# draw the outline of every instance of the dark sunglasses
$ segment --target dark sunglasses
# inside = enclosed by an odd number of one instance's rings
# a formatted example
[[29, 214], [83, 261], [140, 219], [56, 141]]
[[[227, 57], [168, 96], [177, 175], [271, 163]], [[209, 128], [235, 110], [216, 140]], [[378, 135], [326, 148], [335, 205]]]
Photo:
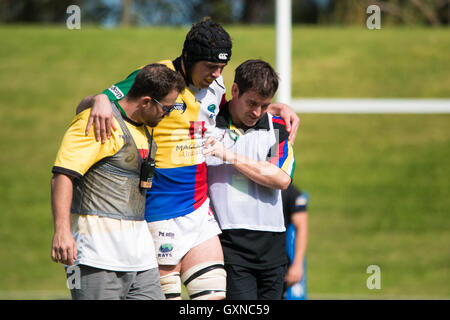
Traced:
[[153, 98], [152, 98], [155, 102], [161, 106], [164, 112], [169, 113], [174, 110], [175, 106], [176, 105], [169, 106], [165, 106], [162, 104], [157, 100]]

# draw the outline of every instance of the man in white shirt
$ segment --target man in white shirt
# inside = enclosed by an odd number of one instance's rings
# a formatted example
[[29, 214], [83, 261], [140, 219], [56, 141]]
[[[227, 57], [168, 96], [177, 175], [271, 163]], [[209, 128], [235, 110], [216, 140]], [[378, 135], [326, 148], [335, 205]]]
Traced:
[[232, 99], [220, 111], [216, 118], [216, 128], [212, 137], [208, 138], [205, 144], [204, 154], [207, 158], [208, 172], [208, 189], [211, 201], [211, 206], [222, 230], [220, 238], [224, 254], [225, 266], [227, 273], [227, 299], [281, 299], [287, 262], [285, 251], [285, 229], [281, 196], [281, 191], [290, 185], [294, 167], [293, 149], [288, 140], [289, 136], [283, 120], [266, 112], [278, 87], [278, 76], [269, 64], [260, 60], [248, 60], [240, 65], [236, 70], [234, 83], [232, 87]]

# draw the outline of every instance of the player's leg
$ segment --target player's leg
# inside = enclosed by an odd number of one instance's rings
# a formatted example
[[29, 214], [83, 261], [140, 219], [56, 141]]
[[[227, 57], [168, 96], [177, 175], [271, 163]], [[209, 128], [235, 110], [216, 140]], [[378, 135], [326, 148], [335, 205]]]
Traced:
[[161, 286], [166, 299], [169, 300], [181, 300], [181, 284], [180, 273], [181, 263], [175, 265], [159, 265], [160, 280]]
[[151, 233], [155, 248], [157, 252], [157, 259], [159, 267], [160, 281], [162, 290], [167, 300], [181, 300], [181, 286], [180, 271], [181, 265], [180, 261], [182, 257], [188, 249], [184, 248], [182, 233], [178, 228], [175, 219], [169, 219], [166, 220], [147, 223]]
[[225, 266], [227, 274], [227, 300], [258, 300], [257, 290], [258, 292], [257, 279], [257, 275], [258, 271], [252, 269], [237, 265], [230, 264], [226, 264]]
[[160, 275], [157, 267], [149, 270], [134, 272], [133, 277], [126, 296], [126, 299], [131, 300], [163, 300], [165, 299], [160, 282]]
[[188, 293], [192, 299], [220, 299], [225, 297], [226, 274], [223, 268], [223, 255], [220, 242], [217, 236], [221, 231], [218, 224], [209, 208], [209, 201], [205, 201], [203, 205], [190, 214], [166, 220], [148, 223], [158, 255], [157, 255], [161, 278], [161, 285], [167, 298], [181, 299], [181, 281], [185, 282]]
[[185, 255], [181, 261], [181, 278], [186, 288], [191, 299], [196, 300], [215, 300], [224, 299], [226, 294], [226, 273], [224, 268], [223, 255], [222, 250], [218, 236], [216, 235], [194, 247]]
[[71, 291], [72, 299], [75, 300], [117, 300], [122, 299], [124, 290], [120, 279], [117, 274], [123, 275], [124, 273], [100, 269], [85, 265], [77, 265], [72, 268], [76, 268], [79, 276]]
[[284, 284], [284, 280], [286, 272], [287, 267], [286, 265], [283, 265], [269, 269], [260, 271], [258, 277], [258, 281], [257, 300], [278, 300], [282, 299]]

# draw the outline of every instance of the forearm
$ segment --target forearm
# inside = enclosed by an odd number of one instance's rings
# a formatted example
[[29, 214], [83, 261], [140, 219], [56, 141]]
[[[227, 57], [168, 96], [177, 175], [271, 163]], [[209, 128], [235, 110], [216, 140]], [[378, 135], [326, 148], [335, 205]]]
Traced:
[[[302, 220], [301, 224], [297, 224], [296, 229], [297, 229], [297, 233], [295, 241], [295, 249], [294, 254], [293, 265], [302, 265], [306, 254], [308, 235], [307, 218], [308, 217], [304, 216]], [[306, 214], [304, 212], [303, 215], [305, 215]]]
[[88, 108], [92, 107], [96, 104], [104, 102], [105, 103], [109, 103], [109, 99], [107, 95], [103, 94], [100, 94], [96, 95], [90, 95], [81, 100], [79, 104], [76, 109], [76, 114], [78, 114]]
[[222, 143], [216, 141], [213, 137], [209, 137], [205, 143], [202, 153], [206, 156], [214, 156], [225, 162], [226, 162], [232, 165], [240, 172], [256, 183], [263, 186], [274, 189], [285, 189], [289, 186], [291, 179], [289, 175], [272, 163], [265, 161], [257, 161], [235, 153], [229, 149], [225, 148]]
[[65, 175], [61, 174], [55, 174], [51, 180], [51, 198], [54, 228], [55, 233], [59, 231], [70, 231], [70, 211], [72, 199], [73, 187], [71, 178]]
[[307, 242], [307, 238], [304, 236], [306, 232], [300, 232], [299, 234], [298, 232], [295, 242], [295, 248], [294, 259], [292, 264], [295, 265], [301, 265], [303, 264], [306, 253]]
[[250, 159], [244, 156], [233, 153], [228, 160], [233, 164], [235, 168], [250, 179], [256, 183], [269, 188], [275, 189], [279, 189], [283, 190], [287, 188], [291, 181], [291, 177], [275, 165], [269, 162], [265, 161], [258, 161]]

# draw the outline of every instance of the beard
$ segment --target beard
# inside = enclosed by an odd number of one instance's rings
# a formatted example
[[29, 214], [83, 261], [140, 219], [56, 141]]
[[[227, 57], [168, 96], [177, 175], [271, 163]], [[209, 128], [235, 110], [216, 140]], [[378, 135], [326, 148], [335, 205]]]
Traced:
[[159, 118], [153, 119], [152, 119], [146, 122], [145, 124], [150, 127], [152, 127], [152, 128], [157, 126], [161, 121], [164, 117], [164, 116]]

